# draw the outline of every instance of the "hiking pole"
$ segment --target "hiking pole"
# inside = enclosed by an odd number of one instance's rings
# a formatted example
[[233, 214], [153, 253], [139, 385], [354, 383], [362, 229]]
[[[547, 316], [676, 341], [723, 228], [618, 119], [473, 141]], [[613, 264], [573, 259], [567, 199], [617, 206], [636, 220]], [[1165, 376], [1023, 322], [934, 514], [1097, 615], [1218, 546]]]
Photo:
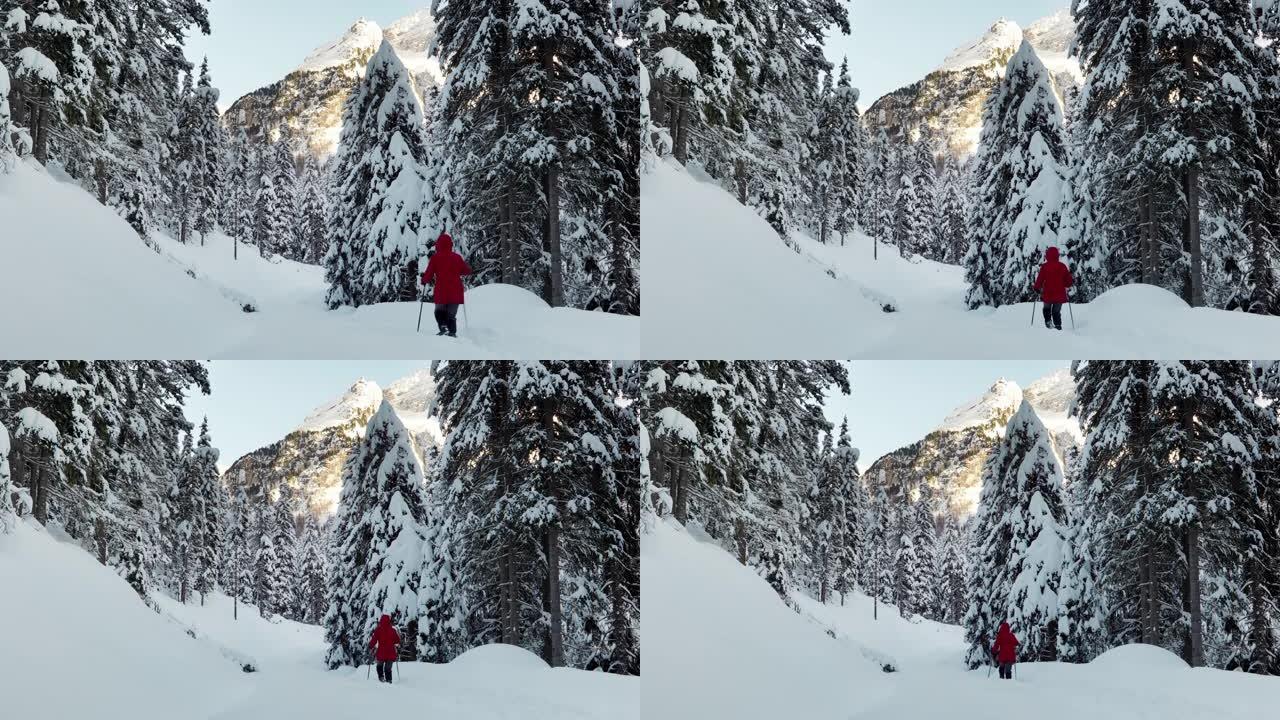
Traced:
[[1073, 332], [1076, 331], [1076, 324], [1074, 319], [1074, 315], [1072, 307], [1072, 303], [1068, 300], [1067, 304], [1072, 324]]
[[425, 304], [425, 293], [420, 298], [420, 311], [418, 321], [417, 329], [417, 333], [420, 334], [421, 330], [421, 326]]
[[366, 680], [372, 679], [371, 678], [372, 665], [367, 663], [366, 667], [367, 670], [366, 675]]
[[1032, 307], [1031, 320], [1030, 327], [1034, 328], [1035, 324], [1035, 314], [1037, 301], [1033, 300]]

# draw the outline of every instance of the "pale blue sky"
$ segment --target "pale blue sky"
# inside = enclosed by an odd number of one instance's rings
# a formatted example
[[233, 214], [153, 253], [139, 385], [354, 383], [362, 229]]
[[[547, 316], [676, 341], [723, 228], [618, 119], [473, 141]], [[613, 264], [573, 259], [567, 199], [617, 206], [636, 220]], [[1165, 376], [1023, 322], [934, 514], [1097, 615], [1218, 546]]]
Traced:
[[221, 451], [220, 466], [226, 468], [242, 455], [281, 439], [300, 424], [317, 407], [339, 397], [359, 378], [367, 378], [384, 387], [430, 364], [426, 361], [214, 361], [209, 363], [212, 395], [189, 397], [185, 410], [187, 417], [196, 424], [207, 414], [214, 444]]
[[1000, 377], [1015, 381], [1023, 387], [1057, 370], [1069, 367], [1069, 361], [856, 361], [851, 363], [852, 396], [835, 395], [829, 397], [825, 409], [827, 417], [838, 425], [844, 416], [848, 416], [853, 444], [861, 450], [860, 465], [864, 470], [882, 455], [921, 439], [940, 424], [956, 408], [979, 397]]
[[956, 48], [979, 38], [1002, 16], [1024, 26], [1069, 7], [1070, 0], [850, 0], [852, 35], [844, 36], [837, 32], [830, 37], [826, 50], [827, 56], [838, 64], [843, 56], [848, 56], [854, 86], [862, 91], [862, 106], [866, 107], [883, 95], [922, 79], [940, 64]]
[[385, 26], [418, 10], [430, 7], [431, 0], [210, 0], [209, 5], [212, 33], [209, 37], [198, 34], [188, 40], [186, 56], [197, 64], [208, 54], [214, 83], [222, 92], [222, 107], [227, 107], [241, 96], [279, 80], [296, 67], [317, 47], [337, 39], [359, 18], [365, 17]]

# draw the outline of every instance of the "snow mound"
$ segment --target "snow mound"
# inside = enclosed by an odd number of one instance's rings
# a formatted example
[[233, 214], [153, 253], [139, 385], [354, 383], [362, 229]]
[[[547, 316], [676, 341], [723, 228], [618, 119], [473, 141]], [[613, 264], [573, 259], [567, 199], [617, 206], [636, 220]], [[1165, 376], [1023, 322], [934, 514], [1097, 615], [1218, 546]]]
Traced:
[[1090, 305], [1093, 310], [1099, 310], [1109, 315], [1117, 315], [1129, 318], [1137, 309], [1146, 312], [1174, 313], [1188, 310], [1190, 306], [1175, 294], [1163, 288], [1145, 284], [1131, 284], [1112, 289], [1098, 296]]
[[508, 672], [538, 672], [547, 670], [550, 666], [541, 658], [524, 648], [503, 644], [490, 644], [471, 649], [451, 661], [450, 665], [455, 668], [473, 668], [477, 671], [485, 671], [498, 670]]
[[774, 720], [781, 717], [847, 718], [855, 715], [886, 692], [877, 681], [884, 673], [854, 645], [829, 637], [817, 623], [805, 619], [789, 608], [755, 572], [739, 563], [722, 548], [697, 540], [672, 521], [661, 521], [641, 537], [641, 598], [646, 626], [643, 643], [646, 718], [733, 718], [737, 720]]
[[1091, 669], [1104, 670], [1109, 673], [1123, 673], [1137, 670], [1145, 673], [1171, 672], [1189, 669], [1189, 665], [1180, 657], [1164, 648], [1147, 644], [1132, 644], [1114, 648], [1103, 653], [1088, 664]]

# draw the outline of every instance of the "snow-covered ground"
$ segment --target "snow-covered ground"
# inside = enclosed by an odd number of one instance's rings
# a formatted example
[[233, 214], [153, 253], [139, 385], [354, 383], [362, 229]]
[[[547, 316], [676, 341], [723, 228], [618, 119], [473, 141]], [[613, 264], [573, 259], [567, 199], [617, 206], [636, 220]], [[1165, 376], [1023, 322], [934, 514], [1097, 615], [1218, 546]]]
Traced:
[[[232, 620], [230, 599], [212, 595], [203, 607], [156, 596], [160, 614], [148, 609], [124, 582], [76, 545], [60, 542], [40, 528], [22, 521], [12, 534], [0, 535], [0, 678], [6, 717], [62, 720], [127, 717], [136, 720], [264, 720], [289, 717], [328, 720], [363, 718], [449, 718], [453, 720], [639, 720], [640, 679], [548, 667], [538, 657], [507, 645], [477, 648], [447, 665], [401, 663], [399, 683], [389, 687], [367, 678], [367, 668], [325, 671], [322, 629], [285, 621], [266, 621], [242, 605], [239, 620]], [[258, 672], [242, 673], [243, 662], [252, 660]]]
[[642, 176], [641, 211], [645, 286], [643, 348], [648, 357], [718, 357], [774, 359], [849, 358], [1047, 358], [1120, 359], [1162, 357], [1231, 358], [1280, 356], [1280, 318], [1192, 307], [1165, 290], [1140, 284], [1117, 288], [1088, 304], [1072, 306], [1064, 315], [1065, 332], [1048, 331], [1030, 303], [967, 311], [962, 268], [926, 261], [910, 262], [884, 244], [873, 261], [873, 241], [862, 234], [850, 237], [845, 246], [821, 244], [797, 235], [798, 253], [784, 245], [766, 222], [719, 187], [662, 160]]
[[21, 162], [13, 173], [0, 177], [0, 342], [9, 357], [180, 358], [286, 358], [437, 359], [540, 358], [607, 359], [639, 355], [640, 319], [547, 306], [539, 297], [513, 286], [493, 285], [471, 289], [457, 339], [436, 338], [430, 305], [425, 310], [421, 335], [416, 330], [420, 307], [414, 302], [327, 311], [322, 268], [281, 260], [270, 262], [245, 245], [234, 260], [232, 240], [218, 233], [203, 244], [184, 245], [158, 236], [159, 254], [148, 248], [124, 221], [77, 186], [55, 180], [41, 169]]
[[[1087, 665], [1032, 663], [1018, 665], [1014, 681], [1002, 681], [983, 670], [967, 671], [962, 663], [965, 648], [962, 629], [923, 620], [903, 620], [893, 607], [879, 606], [879, 618], [873, 621], [871, 599], [856, 593], [843, 605], [823, 605], [803, 595], [792, 596], [799, 613], [786, 606], [759, 577], [713, 543], [664, 520], [642, 536], [642, 599], [647, 630], [645, 638], [645, 718], [725, 718], [759, 720], [793, 717], [809, 720], [917, 720], [923, 718], [982, 720], [1013, 714], [1044, 720], [1131, 720], [1138, 718], [1169, 720], [1252, 720], [1269, 715], [1280, 702], [1280, 683], [1275, 678], [1188, 667], [1179, 658], [1160, 648], [1138, 645], [1116, 648]], [[882, 671], [887, 662], [897, 671]]]

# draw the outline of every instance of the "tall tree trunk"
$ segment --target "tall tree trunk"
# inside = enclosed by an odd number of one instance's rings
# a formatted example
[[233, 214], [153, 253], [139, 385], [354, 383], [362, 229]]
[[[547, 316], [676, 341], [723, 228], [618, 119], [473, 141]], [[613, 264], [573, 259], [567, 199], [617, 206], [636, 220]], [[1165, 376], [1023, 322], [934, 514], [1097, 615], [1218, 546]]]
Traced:
[[675, 121], [670, 129], [673, 135], [673, 156], [682, 166], [688, 163], [688, 136], [689, 114], [687, 105], [690, 100], [690, 93], [682, 84], [673, 110], [675, 117]]
[[686, 523], [688, 518], [688, 497], [687, 472], [684, 464], [685, 454], [682, 450], [674, 469], [675, 483], [672, 489], [674, 494], [673, 501], [673, 517], [682, 525]]
[[1184, 247], [1189, 256], [1188, 270], [1190, 295], [1187, 302], [1194, 307], [1203, 307], [1205, 303], [1203, 280], [1203, 265], [1199, 211], [1200, 190], [1199, 185], [1199, 169], [1193, 165], [1184, 173], [1184, 191], [1187, 205], [1186, 212]]
[[[544, 551], [546, 560], [545, 607], [548, 614], [548, 621], [544, 652], [546, 662], [553, 667], [564, 667], [563, 630], [560, 573], [560, 521], [561, 491], [558, 474], [549, 472], [546, 477], [548, 481], [547, 494], [556, 507], [557, 512], [544, 531]], [[548, 438], [553, 438], [555, 434], [554, 420], [557, 407], [555, 399], [542, 402], [541, 412], [543, 431]]]
[[47, 470], [44, 465], [42, 452], [34, 466], [31, 475], [34, 479], [33, 488], [33, 517], [42, 525], [46, 525], [48, 520], [48, 509], [50, 485]]
[[549, 294], [548, 303], [553, 307], [565, 307], [563, 275], [563, 262], [561, 244], [560, 217], [560, 190], [559, 186], [560, 168], [556, 163], [546, 169], [544, 176], [544, 191], [547, 203], [545, 233], [545, 245], [549, 258], [548, 268]]
[[1184, 530], [1183, 537], [1187, 568], [1185, 585], [1184, 610], [1189, 614], [1183, 659], [1193, 667], [1200, 667], [1204, 666], [1201, 600], [1199, 573], [1199, 527], [1192, 523]]
[[94, 520], [94, 535], [97, 548], [98, 559], [101, 565], [106, 565], [108, 560], [108, 541], [105, 524], [100, 516]]

